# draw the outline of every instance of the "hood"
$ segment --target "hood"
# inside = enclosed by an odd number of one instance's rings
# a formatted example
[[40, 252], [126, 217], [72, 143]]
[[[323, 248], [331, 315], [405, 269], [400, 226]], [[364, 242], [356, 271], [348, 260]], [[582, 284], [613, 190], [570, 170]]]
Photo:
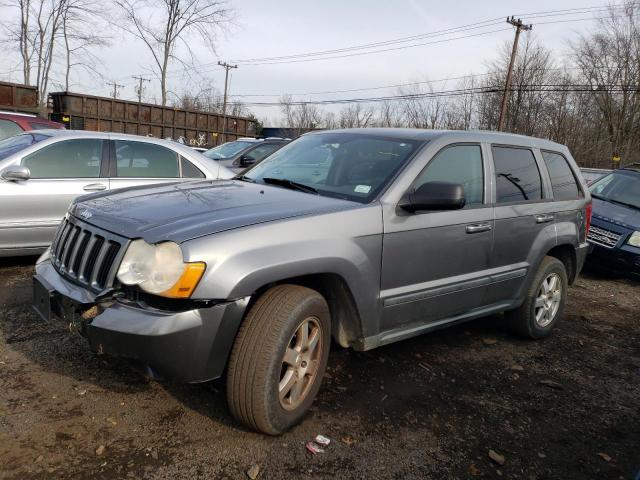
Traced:
[[595, 198], [592, 197], [593, 212], [592, 214], [593, 218], [604, 220], [611, 223], [616, 224], [629, 229], [636, 230], [640, 230], [640, 210], [615, 203]]
[[208, 180], [126, 188], [81, 197], [71, 208], [71, 214], [95, 226], [128, 238], [144, 238], [148, 243], [170, 240], [180, 243], [193, 238], [260, 223], [306, 215], [319, 214], [361, 207], [359, 203], [315, 195], [262, 184], [254, 184], [241, 181], [225, 181]]

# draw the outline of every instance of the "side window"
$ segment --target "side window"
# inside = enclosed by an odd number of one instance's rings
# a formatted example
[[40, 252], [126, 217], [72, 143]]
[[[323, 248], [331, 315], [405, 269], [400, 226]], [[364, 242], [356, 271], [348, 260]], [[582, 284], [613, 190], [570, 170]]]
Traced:
[[23, 131], [19, 125], [12, 121], [4, 119], [0, 119], [0, 140], [6, 139]]
[[92, 178], [99, 177], [103, 143], [102, 139], [76, 139], [62, 141], [49, 145], [23, 158], [21, 163], [30, 170], [31, 178]]
[[265, 144], [257, 147], [252, 150], [246, 154], [254, 158], [258, 162], [262, 160], [273, 152], [280, 147], [280, 144]]
[[582, 195], [577, 183], [575, 177], [564, 156], [558, 153], [543, 151], [542, 155], [550, 175], [554, 197], [555, 200], [572, 200], [580, 198]]
[[493, 146], [492, 149], [496, 180], [497, 203], [504, 203], [537, 200], [542, 199], [542, 187], [540, 173], [532, 151], [525, 148]]
[[162, 146], [150, 143], [131, 141], [115, 140], [116, 164], [116, 177], [139, 178], [179, 178], [178, 154], [172, 150]]
[[197, 168], [194, 164], [187, 160], [183, 157], [180, 157], [181, 161], [182, 170], [182, 174], [183, 178], [205, 178], [205, 174]]
[[465, 199], [467, 205], [483, 204], [484, 178], [481, 149], [479, 145], [455, 145], [446, 148], [438, 153], [429, 163], [416, 179], [415, 186], [417, 188], [427, 182], [447, 182], [461, 184], [464, 188]]

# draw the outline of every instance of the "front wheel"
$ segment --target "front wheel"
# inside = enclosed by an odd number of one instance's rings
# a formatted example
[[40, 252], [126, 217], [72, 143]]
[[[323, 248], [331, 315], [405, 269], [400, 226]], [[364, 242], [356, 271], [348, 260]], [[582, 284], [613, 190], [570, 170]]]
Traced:
[[319, 293], [308, 288], [295, 285], [279, 285], [265, 292], [251, 308], [244, 321], [236, 338], [229, 362], [227, 377], [227, 396], [229, 407], [234, 417], [249, 428], [272, 435], [279, 435], [300, 421], [311, 405], [320, 387], [326, 366], [330, 347], [330, 319], [329, 310], [325, 300]]
[[527, 338], [538, 339], [548, 336], [561, 317], [567, 297], [568, 283], [566, 268], [560, 260], [554, 257], [546, 256], [541, 263], [529, 289], [524, 303], [517, 309], [505, 313], [508, 326], [516, 333]]

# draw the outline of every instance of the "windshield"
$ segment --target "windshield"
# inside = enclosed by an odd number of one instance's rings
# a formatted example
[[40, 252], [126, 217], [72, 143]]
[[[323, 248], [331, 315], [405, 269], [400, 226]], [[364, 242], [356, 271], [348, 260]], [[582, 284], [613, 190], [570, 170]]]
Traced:
[[49, 138], [47, 135], [32, 133], [22, 134], [11, 137], [4, 140], [0, 141], [0, 161], [12, 155], [25, 149], [30, 146], [43, 140]]
[[254, 144], [256, 142], [240, 141], [233, 141], [210, 149], [203, 153], [206, 156], [212, 159], [216, 160], [230, 158], [234, 156], [245, 148], [249, 146]]
[[600, 179], [591, 185], [589, 189], [592, 195], [597, 198], [626, 205], [635, 208], [640, 209], [640, 175], [630, 172], [621, 171], [614, 172]]
[[274, 183], [273, 179], [288, 180], [316, 190], [319, 195], [331, 196], [366, 203], [372, 200], [386, 185], [417, 149], [421, 142], [404, 140], [353, 133], [322, 133], [304, 136], [278, 150], [262, 162], [244, 174], [243, 178], [263, 183]]

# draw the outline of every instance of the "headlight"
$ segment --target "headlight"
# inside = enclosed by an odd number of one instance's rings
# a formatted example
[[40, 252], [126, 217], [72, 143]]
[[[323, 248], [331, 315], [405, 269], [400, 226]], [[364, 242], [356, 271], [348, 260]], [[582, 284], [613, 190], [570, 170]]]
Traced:
[[184, 263], [181, 248], [173, 242], [165, 242], [154, 245], [148, 244], [142, 239], [131, 242], [123, 258], [118, 270], [117, 277], [124, 285], [138, 285], [146, 292], [163, 296], [177, 298], [188, 298], [195, 289], [205, 269], [205, 264], [201, 262], [189, 263]]
[[640, 231], [634, 231], [634, 232], [629, 238], [627, 242], [628, 244], [633, 246], [636, 247], [640, 247]]

